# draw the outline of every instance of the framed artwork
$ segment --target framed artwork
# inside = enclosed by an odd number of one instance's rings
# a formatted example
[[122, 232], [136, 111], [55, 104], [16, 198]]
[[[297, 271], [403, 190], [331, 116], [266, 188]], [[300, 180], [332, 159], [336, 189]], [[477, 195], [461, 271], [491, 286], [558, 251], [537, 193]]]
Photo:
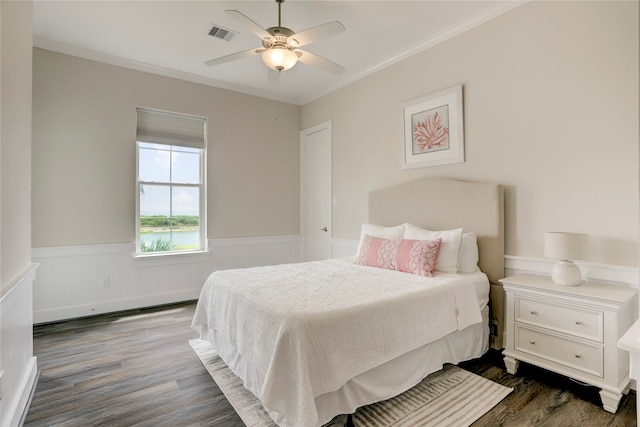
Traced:
[[459, 163], [464, 162], [463, 110], [462, 89], [462, 84], [407, 102], [404, 106], [404, 152], [403, 169]]

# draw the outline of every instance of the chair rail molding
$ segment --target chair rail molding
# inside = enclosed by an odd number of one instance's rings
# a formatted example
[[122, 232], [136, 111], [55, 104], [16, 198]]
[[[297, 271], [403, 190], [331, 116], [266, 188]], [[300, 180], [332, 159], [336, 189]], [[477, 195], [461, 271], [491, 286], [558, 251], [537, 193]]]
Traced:
[[[638, 267], [591, 263], [587, 262], [575, 261], [576, 265], [580, 268], [583, 279], [611, 282], [639, 287], [640, 270]], [[544, 258], [535, 258], [505, 255], [504, 259], [505, 277], [521, 273], [528, 273], [546, 275], [550, 275], [555, 261]], [[332, 257], [355, 256], [358, 245], [358, 240], [348, 239], [332, 238]]]
[[[627, 285], [635, 287], [639, 287], [639, 279], [640, 269], [637, 267], [603, 264], [575, 261], [581, 272], [582, 278], [597, 281], [613, 282]], [[505, 258], [505, 276], [509, 276], [520, 273], [528, 273], [550, 275], [555, 262], [554, 260], [522, 257], [507, 255]]]

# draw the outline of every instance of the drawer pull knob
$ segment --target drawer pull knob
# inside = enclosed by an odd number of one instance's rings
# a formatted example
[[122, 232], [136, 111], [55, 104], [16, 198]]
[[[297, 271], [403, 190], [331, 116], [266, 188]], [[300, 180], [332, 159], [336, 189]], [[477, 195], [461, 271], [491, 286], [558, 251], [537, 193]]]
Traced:
[[578, 359], [582, 358], [582, 355], [580, 354], [575, 354], [575, 358], [579, 358]]
[[574, 324], [578, 325], [582, 325], [583, 323], [583, 322], [578, 320], [574, 322], [576, 323]]
[[531, 313], [530, 311], [531, 315], [536, 315], [539, 313], [536, 311], [531, 311]]
[[530, 344], [534, 345], [535, 344], [535, 340], [530, 340]]

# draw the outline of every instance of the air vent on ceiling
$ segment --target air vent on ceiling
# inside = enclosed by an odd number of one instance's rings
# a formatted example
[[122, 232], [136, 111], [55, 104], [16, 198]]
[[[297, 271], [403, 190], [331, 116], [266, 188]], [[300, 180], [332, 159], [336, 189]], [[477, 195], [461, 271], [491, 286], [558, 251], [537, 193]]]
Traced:
[[213, 37], [221, 39], [227, 41], [232, 41], [230, 40], [238, 34], [234, 32], [228, 29], [227, 29], [215, 24], [212, 24], [212, 26], [208, 34]]

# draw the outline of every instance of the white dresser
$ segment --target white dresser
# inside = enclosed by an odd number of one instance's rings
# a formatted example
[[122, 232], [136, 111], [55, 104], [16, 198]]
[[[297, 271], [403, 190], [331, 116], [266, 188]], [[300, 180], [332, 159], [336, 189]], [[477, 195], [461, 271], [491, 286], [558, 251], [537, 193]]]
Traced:
[[612, 413], [616, 412], [623, 393], [628, 392], [629, 378], [629, 354], [617, 347], [618, 340], [635, 321], [638, 303], [637, 290], [630, 287], [601, 283], [585, 282], [578, 286], [564, 286], [553, 283], [549, 277], [536, 275], [520, 274], [501, 279], [506, 294], [505, 315], [505, 339], [504, 361], [508, 372], [515, 375], [520, 360], [564, 375], [599, 388], [604, 409]]

